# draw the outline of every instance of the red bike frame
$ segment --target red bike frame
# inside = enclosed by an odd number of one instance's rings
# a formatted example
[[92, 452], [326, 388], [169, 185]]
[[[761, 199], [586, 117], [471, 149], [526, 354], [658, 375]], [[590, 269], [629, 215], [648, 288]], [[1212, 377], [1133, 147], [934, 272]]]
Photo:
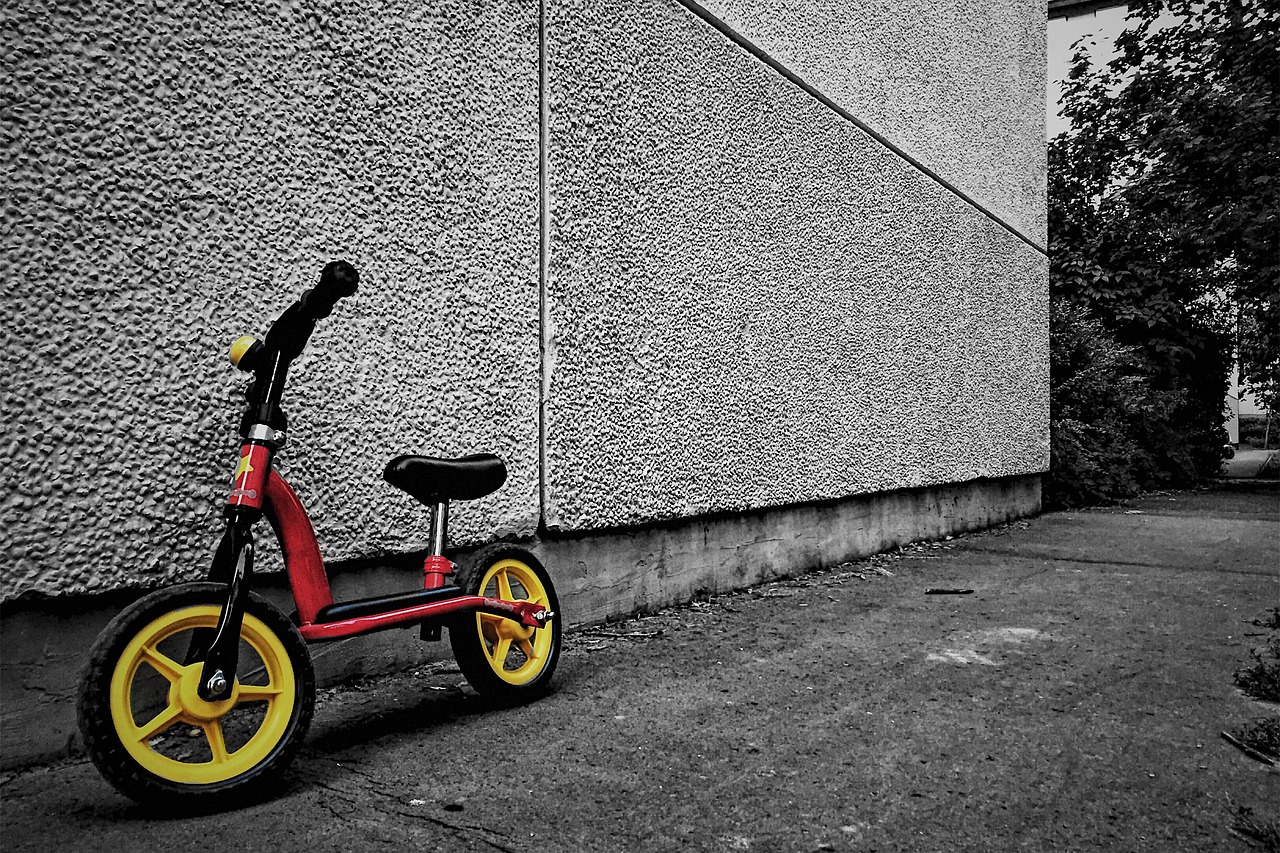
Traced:
[[[417, 477], [436, 475], [430, 463], [448, 462], [417, 457], [417, 466], [400, 485], [432, 507], [432, 547], [424, 566], [423, 589], [392, 595], [335, 604], [311, 521], [293, 489], [273, 468], [274, 456], [285, 440], [286, 418], [280, 404], [290, 364], [302, 352], [318, 320], [328, 316], [337, 300], [355, 293], [359, 276], [349, 264], [333, 261], [322, 270], [321, 282], [278, 316], [264, 342], [245, 336], [232, 345], [232, 364], [256, 377], [246, 395], [250, 405], [241, 420], [242, 450], [224, 513], [228, 523], [208, 578], [227, 585], [227, 598], [211, 640], [202, 648], [192, 645], [191, 659], [204, 658], [197, 691], [205, 701], [224, 701], [233, 687], [237, 664], [237, 644], [251, 577], [254, 552], [252, 525], [265, 514], [281, 543], [290, 584], [298, 612], [298, 630], [305, 641], [334, 640], [415, 623], [423, 624], [423, 639], [439, 639], [441, 623], [453, 615], [471, 611], [492, 614], [532, 628], [541, 628], [553, 614], [540, 605], [467, 594], [447, 581], [455, 565], [445, 557], [449, 493], [436, 490], [416, 495]], [[485, 482], [497, 489], [506, 475], [495, 456], [501, 476]], [[457, 495], [470, 494], [464, 487]]]
[[[335, 604], [311, 520], [296, 493], [271, 464], [274, 454], [270, 446], [251, 440], [242, 446], [241, 457], [229, 502], [233, 506], [250, 506], [263, 512], [280, 542], [292, 593], [297, 609], [300, 635], [309, 642], [341, 639], [395, 627], [439, 619], [464, 611], [481, 611], [510, 618], [528, 627], [541, 628], [546, 617], [542, 606], [528, 602], [510, 602], [499, 599], [461, 593], [441, 599], [333, 621], [317, 621], [324, 609]], [[454, 573], [454, 564], [442, 554], [432, 553], [425, 559], [423, 589], [429, 590], [446, 588], [446, 577]]]

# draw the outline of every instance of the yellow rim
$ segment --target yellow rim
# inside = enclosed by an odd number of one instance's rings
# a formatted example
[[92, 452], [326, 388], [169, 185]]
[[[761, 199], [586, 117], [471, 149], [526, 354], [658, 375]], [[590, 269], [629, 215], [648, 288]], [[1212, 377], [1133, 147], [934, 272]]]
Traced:
[[[476, 617], [478, 635], [491, 669], [503, 680], [514, 685], [522, 685], [536, 678], [546, 666], [552, 645], [551, 623], [540, 629], [525, 626], [516, 621], [489, 614], [479, 613]], [[536, 574], [526, 563], [508, 557], [495, 563], [485, 573], [480, 589], [480, 595], [511, 601], [529, 601], [551, 609], [548, 592]]]
[[[158, 777], [182, 784], [205, 785], [219, 783], [241, 775], [266, 759], [287, 731], [295, 703], [295, 679], [287, 651], [274, 631], [249, 613], [244, 616], [241, 638], [258, 658], [250, 661], [242, 648], [238, 669], [266, 684], [244, 684], [238, 678], [228, 699], [209, 703], [196, 693], [202, 663], [184, 666], [159, 647], [181, 633], [216, 628], [220, 606], [202, 605], [173, 610], [152, 621], [133, 638], [116, 663], [110, 689], [112, 721], [122, 744], [139, 765]], [[240, 744], [229, 743], [223, 727], [242, 706], [266, 703], [259, 722], [252, 721], [257, 714], [249, 714], [251, 734]], [[154, 680], [163, 696], [164, 707], [139, 724], [136, 716], [148, 698], [140, 695], [140, 679], [152, 671], [161, 677]], [[207, 747], [207, 759], [188, 761], [157, 749], [161, 744], [180, 743], [185, 736], [193, 746]], [[236, 716], [237, 737], [246, 724]], [[173, 640], [174, 648], [182, 648], [185, 640]]]

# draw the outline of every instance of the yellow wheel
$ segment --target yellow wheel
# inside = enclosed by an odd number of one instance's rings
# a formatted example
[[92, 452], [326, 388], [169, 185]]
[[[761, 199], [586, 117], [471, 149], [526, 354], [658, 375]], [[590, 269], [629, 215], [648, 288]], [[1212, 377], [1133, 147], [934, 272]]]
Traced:
[[546, 691], [558, 660], [563, 622], [556, 593], [547, 571], [531, 553], [508, 545], [496, 545], [482, 549], [464, 565], [457, 584], [469, 593], [510, 601], [530, 601], [541, 605], [555, 614], [542, 628], [532, 628], [510, 619], [487, 613], [470, 614], [450, 627], [450, 641], [460, 668], [470, 684], [482, 695], [501, 702], [513, 702], [535, 697]]
[[189, 584], [149, 595], [121, 613], [101, 635], [90, 656], [78, 704], [80, 727], [92, 758], [104, 776], [123, 793], [145, 804], [218, 805], [254, 792], [285, 768], [300, 744], [311, 717], [314, 703], [314, 678], [304, 642], [287, 618], [265, 600], [251, 594], [241, 630], [236, 678], [229, 698], [211, 703], [197, 693], [203, 656], [191, 654], [192, 646], [207, 643], [217, 622], [226, 587], [216, 584]]

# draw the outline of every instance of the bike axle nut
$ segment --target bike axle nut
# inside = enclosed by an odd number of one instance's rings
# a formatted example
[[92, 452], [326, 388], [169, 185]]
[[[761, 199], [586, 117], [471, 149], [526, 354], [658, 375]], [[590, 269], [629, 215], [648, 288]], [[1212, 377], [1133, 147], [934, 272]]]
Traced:
[[223, 672], [220, 669], [211, 676], [206, 685], [209, 693], [214, 697], [221, 696], [227, 688], [227, 681]]

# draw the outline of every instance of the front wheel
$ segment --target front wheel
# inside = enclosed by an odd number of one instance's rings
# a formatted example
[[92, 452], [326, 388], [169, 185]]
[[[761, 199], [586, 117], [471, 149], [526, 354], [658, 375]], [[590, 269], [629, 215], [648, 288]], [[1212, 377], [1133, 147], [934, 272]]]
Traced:
[[483, 696], [506, 705], [538, 697], [547, 691], [559, 657], [563, 622], [557, 596], [549, 574], [537, 559], [526, 550], [503, 544], [484, 547], [463, 564], [456, 582], [466, 593], [516, 602], [527, 601], [541, 605], [555, 614], [540, 628], [532, 628], [513, 620], [486, 613], [466, 614], [449, 627], [450, 642], [457, 662], [466, 679]]
[[77, 705], [79, 726], [93, 761], [104, 777], [121, 792], [144, 805], [199, 809], [221, 807], [258, 793], [285, 768], [300, 746], [314, 710], [314, 674], [305, 643], [287, 617], [259, 595], [249, 594], [240, 637], [237, 677], [228, 698], [210, 703], [196, 692], [204, 657], [191, 652], [209, 641], [226, 597], [225, 584], [193, 583], [151, 593], [119, 614], [100, 635], [90, 654]]

